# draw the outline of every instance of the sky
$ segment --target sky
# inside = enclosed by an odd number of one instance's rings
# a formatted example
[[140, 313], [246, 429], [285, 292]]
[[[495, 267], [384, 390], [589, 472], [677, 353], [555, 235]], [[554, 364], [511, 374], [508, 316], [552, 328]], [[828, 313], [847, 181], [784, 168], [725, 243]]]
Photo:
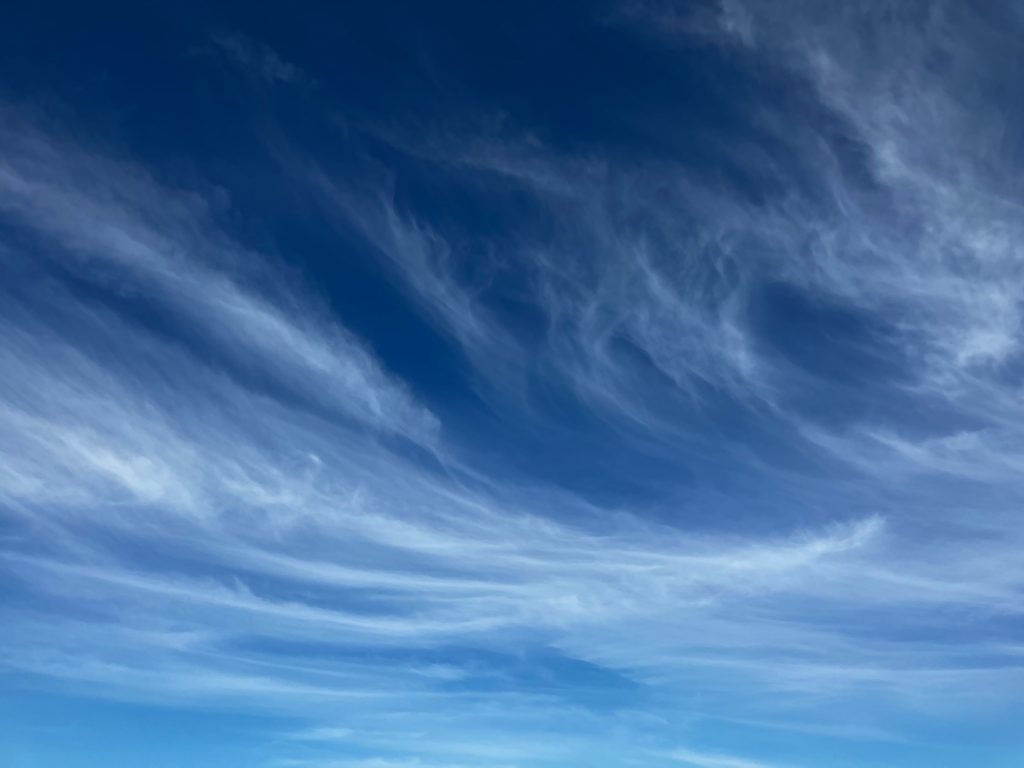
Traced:
[[1014, 2], [663, 0], [298, 3], [19, 3], [5, 9], [0, 38], [0, 760], [8, 768], [595, 768], [1007, 768], [1024, 764], [1024, 157], [1024, 6]]

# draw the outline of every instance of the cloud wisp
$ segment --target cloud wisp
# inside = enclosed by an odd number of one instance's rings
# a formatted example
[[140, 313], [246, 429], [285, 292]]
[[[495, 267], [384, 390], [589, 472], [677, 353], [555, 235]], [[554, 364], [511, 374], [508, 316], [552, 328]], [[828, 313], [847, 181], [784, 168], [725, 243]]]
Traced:
[[[1022, 544], [1024, 421], [1019, 400], [1021, 216], [1013, 173], [980, 145], [1010, 119], [987, 66], [1010, 45], [993, 21], [942, 3], [914, 4], [888, 26], [864, 3], [826, 14], [811, 3], [748, 4], [731, 0], [684, 11], [658, 3], [625, 3], [591, 25], [670, 62], [693, 51], [756, 91], [738, 123], [701, 130], [701, 110], [645, 113], [641, 97], [606, 139], [575, 140], [479, 105], [459, 124], [332, 103], [332, 72], [311, 71], [245, 34], [216, 36], [217, 54], [259, 77], [248, 98], [267, 89], [259, 160], [300, 214], [242, 209], [239, 196], [200, 178], [172, 184], [144, 154], [91, 143], [25, 107], [0, 106], [0, 571], [4, 580], [0, 668], [16, 685], [117, 702], [276, 718], [258, 742], [267, 766], [529, 766], [618, 765], [771, 768], [818, 764], [811, 750], [780, 744], [779, 731], [816, 745], [852, 744], [839, 765], [878, 764], [878, 743], [897, 751], [937, 723], [999, 722], [1024, 686]], [[267, 215], [269, 229], [307, 226], [318, 234], [257, 248], [238, 221]], [[697, 151], [664, 126], [677, 119]], [[288, 109], [274, 115], [277, 97], [292, 89]], [[1005, 27], [1020, 30], [1020, 15], [1005, 9]]]

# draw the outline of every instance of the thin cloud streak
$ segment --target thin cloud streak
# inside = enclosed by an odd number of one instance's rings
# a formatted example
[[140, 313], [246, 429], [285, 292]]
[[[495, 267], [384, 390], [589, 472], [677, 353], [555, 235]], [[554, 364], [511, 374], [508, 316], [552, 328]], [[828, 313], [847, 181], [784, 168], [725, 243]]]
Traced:
[[[404, 387], [390, 378], [360, 342], [344, 329], [316, 317], [312, 297], [291, 295], [279, 287], [274, 299], [251, 286], [254, 266], [262, 260], [211, 228], [209, 206], [195, 198], [165, 190], [140, 170], [102, 159], [30, 128], [5, 108], [9, 126], [1, 137], [8, 150], [0, 170], [0, 207], [17, 221], [34, 229], [60, 250], [51, 257], [116, 290], [141, 292], [158, 306], [164, 306], [229, 358], [243, 352], [242, 362], [254, 362], [284, 384], [353, 418], [380, 425], [412, 439], [430, 443], [439, 428], [436, 417], [412, 399]], [[302, 314], [292, 311], [302, 304]]]
[[[778, 721], [813, 739], [897, 743], [858, 710], [940, 718], [1006, 712], [1024, 681], [1024, 654], [1013, 632], [1024, 612], [1020, 471], [1024, 464], [1024, 421], [1017, 390], [1021, 218], [1008, 177], [969, 138], [985, 122], [960, 95], [984, 67], [949, 31], [959, 15], [947, 4], [877, 40], [894, 67], [862, 84], [875, 16], [859, 3], [834, 18], [798, 1], [771, 8], [731, 1], [689, 18], [656, 4], [634, 4], [605, 23], [642, 30], [667, 51], [698, 38], [803, 91], [800, 106], [750, 115], [754, 138], [729, 149], [788, 192], [746, 196], [677, 162], [555, 148], [525, 130], [361, 124], [358, 130], [452, 186], [471, 183], [480, 205], [511, 192], [538, 224], [487, 246], [400, 191], [368, 150], [348, 177], [282, 129], [267, 151], [329, 231], [369, 244], [380, 271], [467, 367], [467, 386], [496, 417], [484, 451], [458, 407], [418, 392], [281, 265], [288, 259], [247, 247], [224, 225], [224, 192], [171, 188], [141, 166], [3, 107], [0, 219], [13, 232], [0, 271], [30, 278], [2, 291], [0, 350], [0, 568], [20, 599], [0, 608], [12, 631], [0, 640], [0, 666], [17, 679], [115, 699], [282, 714], [304, 724], [275, 738], [282, 765], [562, 765], [598, 751], [610, 761], [703, 768], [781, 768], [804, 763], [702, 737], [692, 719], [761, 727]], [[579, 428], [580, 475], [599, 475], [605, 452], [618, 460], [612, 480], [672, 489], [659, 500], [606, 498], [508, 460], [518, 431], [540, 440]], [[216, 39], [222, 53], [273, 89], [301, 88], [306, 76], [261, 42], [232, 35]], [[935, 44], [959, 87], [929, 65]], [[983, 25], [964, 33], [979, 51], [991, 32]], [[799, 159], [791, 170], [757, 142]], [[530, 321], [509, 323], [510, 305]]]

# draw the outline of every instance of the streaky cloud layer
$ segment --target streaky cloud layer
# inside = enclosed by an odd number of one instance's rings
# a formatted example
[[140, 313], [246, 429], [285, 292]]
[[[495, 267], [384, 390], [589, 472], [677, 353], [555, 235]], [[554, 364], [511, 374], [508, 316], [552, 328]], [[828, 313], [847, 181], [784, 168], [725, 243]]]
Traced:
[[[1023, 756], [1015, 727], [1024, 688], [1021, 363], [1019, 111], [1007, 82], [1024, 18], [1009, 4], [722, 3], [639, 2], [516, 8], [339, 9], [329, 24], [235, 9], [230, 26], [185, 7], [161, 35], [144, 11], [131, 12], [104, 32], [123, 42], [129, 30], [150, 48], [88, 47], [86, 85], [135, 105], [134, 117], [115, 117], [66, 83], [77, 54], [19, 86], [0, 76], [0, 491], [0, 664], [12, 726], [0, 729], [17, 765], [104, 765], [105, 746], [130, 763], [390, 768], [631, 765], [709, 768], [1012, 765]], [[71, 753], [24, 733], [85, 727], [44, 722], [38, 706], [90, 714], [93, 748]], [[160, 109], [147, 102], [146, 77], [163, 84]]]

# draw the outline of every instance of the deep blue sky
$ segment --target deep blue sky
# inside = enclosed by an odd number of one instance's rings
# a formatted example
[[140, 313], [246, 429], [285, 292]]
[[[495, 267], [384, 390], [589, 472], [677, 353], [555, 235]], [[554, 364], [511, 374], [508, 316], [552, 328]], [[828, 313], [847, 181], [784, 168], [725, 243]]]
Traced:
[[14, 768], [113, 766], [319, 768], [669, 768], [1014, 767], [1024, 763], [1024, 443], [1024, 253], [1023, 11], [1011, 2], [613, 2], [27, 4], [4, 10], [0, 45], [0, 764]]

